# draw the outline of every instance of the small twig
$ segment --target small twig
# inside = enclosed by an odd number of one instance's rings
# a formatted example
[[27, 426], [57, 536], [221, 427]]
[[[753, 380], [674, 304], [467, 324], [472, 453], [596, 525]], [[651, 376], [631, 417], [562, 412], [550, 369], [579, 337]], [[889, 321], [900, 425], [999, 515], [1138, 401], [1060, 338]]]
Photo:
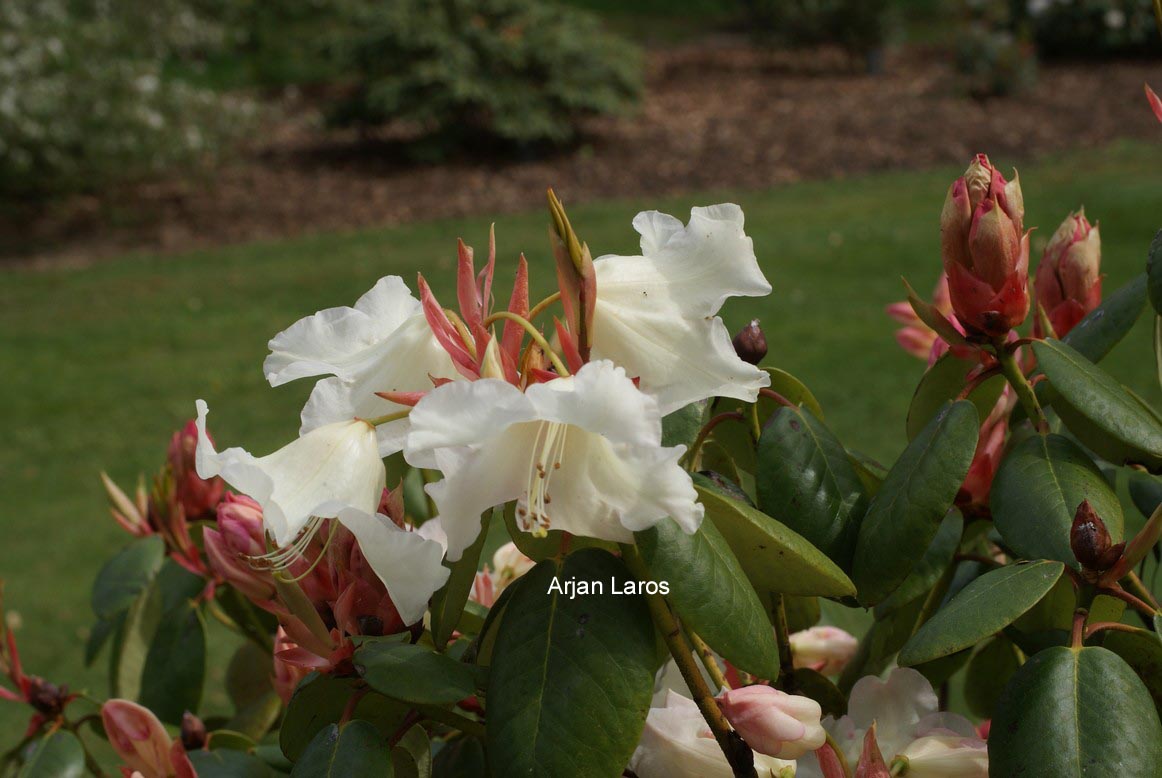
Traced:
[[1118, 586], [1104, 587], [1098, 590], [1098, 593], [1112, 596], [1122, 600], [1141, 612], [1151, 617], [1158, 615], [1159, 611], [1154, 607]]
[[1123, 587], [1128, 583], [1128, 589], [1132, 591], [1135, 595], [1150, 605], [1157, 611], [1162, 609], [1159, 604], [1150, 591], [1144, 584], [1136, 572], [1131, 570], [1123, 580]]
[[686, 633], [711, 679], [721, 692], [730, 690], [731, 686], [725, 677], [710, 647], [694, 632], [688, 629]]
[[346, 704], [339, 720], [341, 726], [349, 722], [352, 718], [359, 703], [362, 699], [370, 690], [368, 686], [362, 686], [353, 690]]
[[1014, 352], [1002, 346], [998, 346], [995, 351], [1001, 371], [1013, 389], [1027, 416], [1033, 423], [1036, 430], [1042, 435], [1049, 434], [1049, 424], [1032, 387], [1017, 363]]
[[767, 387], [758, 389], [760, 395], [774, 400], [785, 407], [794, 408], [800, 407], [781, 394]]
[[790, 644], [790, 635], [785, 605], [785, 597], [781, 594], [774, 594], [774, 630], [778, 648], [780, 668], [780, 676], [777, 680], [780, 690], [787, 691], [794, 674], [793, 653]]
[[1084, 642], [1084, 631], [1085, 623], [1088, 613], [1084, 608], [1078, 608], [1075, 612], [1073, 618], [1071, 641], [1071, 645], [1074, 649], [1083, 647]]
[[1099, 631], [1107, 630], [1148, 634], [1145, 630], [1118, 622], [1098, 622], [1088, 625], [1085, 629], [1085, 639], [1087, 640]]
[[682, 457], [690, 465], [696, 462], [697, 456], [711, 432], [722, 423], [729, 420], [745, 421], [743, 414], [738, 411], [730, 411], [717, 414], [705, 423], [690, 448]]

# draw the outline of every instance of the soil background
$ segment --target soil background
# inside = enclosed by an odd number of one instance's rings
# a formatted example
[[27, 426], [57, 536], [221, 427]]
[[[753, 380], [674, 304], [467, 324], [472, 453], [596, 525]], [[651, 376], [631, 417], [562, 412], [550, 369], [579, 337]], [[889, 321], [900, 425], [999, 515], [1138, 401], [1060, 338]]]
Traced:
[[915, 46], [890, 53], [884, 73], [871, 76], [834, 51], [770, 52], [726, 36], [648, 53], [645, 97], [634, 116], [587, 120], [582, 140], [569, 149], [535, 157], [482, 149], [432, 163], [417, 162], [403, 146], [407, 128], [384, 127], [372, 135], [326, 129], [317, 99], [302, 95], [278, 97], [278, 116], [227, 161], [198, 174], [126, 186], [95, 196], [77, 196], [47, 204], [0, 204], [0, 262], [79, 263], [130, 251], [172, 252], [241, 242], [486, 212], [501, 213], [539, 206], [550, 184], [570, 203], [601, 198], [675, 194], [691, 190], [763, 188], [807, 178], [834, 178], [880, 170], [963, 164], [981, 149], [1007, 165], [1070, 148], [1096, 146], [1121, 138], [1158, 138], [1160, 130], [1143, 97], [1143, 82], [1162, 84], [1162, 64], [1133, 62], [1043, 65], [1033, 90], [1018, 96], [977, 100], [959, 94], [947, 54]]

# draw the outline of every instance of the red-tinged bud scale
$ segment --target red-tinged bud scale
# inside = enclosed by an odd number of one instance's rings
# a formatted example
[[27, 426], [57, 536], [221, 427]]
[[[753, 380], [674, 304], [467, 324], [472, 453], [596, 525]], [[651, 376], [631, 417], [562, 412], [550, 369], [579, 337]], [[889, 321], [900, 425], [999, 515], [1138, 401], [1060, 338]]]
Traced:
[[1026, 318], [1029, 309], [1028, 280], [1029, 240], [1023, 226], [1023, 199], [1017, 177], [1009, 183], [984, 154], [979, 154], [962, 177], [953, 182], [949, 190], [941, 217], [941, 241], [943, 265], [948, 276], [949, 290], [953, 311], [971, 339], [984, 341], [1000, 339]]
[[[1089, 224], [1082, 209], [1065, 219], [1055, 232], [1046, 246], [1037, 271], [1034, 287], [1038, 304], [1045, 313], [1056, 337], [1064, 337], [1086, 315], [1100, 304], [1102, 294], [1100, 268], [1101, 262], [1101, 246], [1098, 226]], [[1034, 319], [1034, 337], [1046, 337], [1050, 335], [1043, 327], [1040, 316]]]
[[1104, 522], [1093, 508], [1087, 499], [1078, 506], [1072, 525], [1070, 535], [1070, 545], [1075, 557], [1085, 572], [1096, 575], [1113, 567], [1120, 558], [1125, 547], [1124, 543], [1113, 544], [1112, 539]]

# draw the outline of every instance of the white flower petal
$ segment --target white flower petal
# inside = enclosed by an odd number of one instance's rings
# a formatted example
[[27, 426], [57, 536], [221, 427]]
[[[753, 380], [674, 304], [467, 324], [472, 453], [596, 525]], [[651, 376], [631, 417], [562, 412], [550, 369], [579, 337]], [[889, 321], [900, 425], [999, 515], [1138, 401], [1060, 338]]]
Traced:
[[885, 682], [874, 676], [865, 676], [853, 686], [849, 703], [849, 715], [857, 727], [866, 730], [874, 721], [877, 725], [877, 741], [886, 759], [898, 753], [915, 737], [916, 728], [921, 719], [938, 710], [938, 699], [929, 681], [920, 673], [910, 668], [894, 668]]
[[199, 399], [197, 403], [199, 440], [196, 450], [196, 465], [199, 475], [204, 478], [220, 475], [227, 483], [256, 500], [262, 506], [265, 526], [279, 546], [289, 544], [313, 516], [332, 517], [348, 505], [372, 514], [378, 505], [386, 478], [383, 463], [379, 457], [374, 428], [361, 421], [342, 422], [318, 428], [265, 457], [256, 458], [241, 448], [231, 448], [219, 453], [215, 451], [205, 431], [207, 404]]
[[641, 390], [655, 397], [663, 416], [692, 402], [714, 396], [732, 397], [748, 401], [756, 400], [759, 389], [769, 385], [769, 374], [737, 357], [724, 323], [716, 317], [686, 317], [673, 303], [641, 306], [634, 295], [604, 291], [599, 280], [599, 290], [594, 312], [592, 357], [596, 359], [607, 359], [624, 366], [629, 375], [639, 378]]
[[480, 444], [514, 424], [535, 419], [535, 410], [529, 399], [517, 388], [500, 379], [482, 379], [477, 381], [448, 383], [432, 391], [417, 404], [409, 416], [412, 428], [408, 436], [405, 457], [411, 458], [412, 452], [430, 449]]
[[[376, 392], [418, 392], [432, 389], [432, 377], [459, 378], [448, 354], [438, 345], [422, 314], [407, 319], [398, 329], [369, 350], [360, 372], [352, 378], [333, 377], [318, 381], [302, 411], [302, 433], [327, 424], [359, 418], [373, 418], [401, 411], [407, 408], [379, 397]], [[407, 418], [377, 427], [381, 456], [387, 456], [401, 450], [410, 425]]]
[[443, 480], [424, 487], [439, 509], [439, 518], [447, 539], [447, 558], [451, 561], [459, 560], [463, 552], [476, 538], [480, 530], [480, 518], [483, 511], [517, 498], [525, 487], [529, 465], [527, 455], [532, 439], [534, 424], [518, 424], [465, 456], [457, 458], [454, 466], [442, 461]]
[[375, 357], [374, 348], [420, 310], [420, 304], [399, 276], [388, 276], [381, 279], [351, 307], [330, 308], [301, 319], [271, 339], [268, 345], [271, 351], [264, 363], [264, 373], [273, 387], [296, 379], [315, 375], [332, 374], [351, 379]]
[[630, 376], [641, 378], [641, 390], [656, 396], [663, 415], [696, 400], [718, 395], [754, 400], [758, 389], [769, 384], [767, 375], [735, 354], [724, 324], [715, 316], [725, 300], [732, 296], [762, 296], [772, 291], [757, 263], [751, 239], [744, 234], [742, 210], [731, 203], [692, 210], [690, 224], [684, 227], [675, 218], [655, 212], [640, 213], [633, 223], [642, 236], [642, 257], [604, 256], [594, 262], [597, 284], [592, 343], [594, 357], [607, 358], [625, 367]]
[[364, 556], [386, 588], [403, 621], [410, 625], [422, 620], [430, 597], [446, 582], [450, 572], [441, 562], [444, 553], [441, 545], [437, 541], [427, 539], [417, 532], [409, 532], [398, 527], [386, 516], [364, 512], [356, 508], [346, 508], [338, 513], [337, 519], [353, 533]]
[[661, 440], [661, 418], [656, 401], [638, 389], [623, 369], [606, 360], [589, 362], [575, 375], [531, 386], [526, 391], [526, 395], [535, 409], [537, 418], [574, 425], [602, 435], [614, 442], [658, 447]]

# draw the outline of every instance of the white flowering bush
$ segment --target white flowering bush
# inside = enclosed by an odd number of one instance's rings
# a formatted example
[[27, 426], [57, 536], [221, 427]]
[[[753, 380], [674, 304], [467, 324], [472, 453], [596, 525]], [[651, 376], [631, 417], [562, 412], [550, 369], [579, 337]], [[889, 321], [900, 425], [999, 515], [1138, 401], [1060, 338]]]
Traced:
[[[0, 191], [40, 194], [69, 190], [89, 190], [111, 182], [154, 172], [216, 153], [249, 111], [246, 105], [165, 77], [165, 67], [171, 56], [216, 44], [218, 33], [180, 3], [78, 4], [60, 0], [10, 0], [0, 5]], [[140, 5], [141, 14], [129, 12]]]
[[[885, 467], [843, 444], [808, 386], [771, 363], [757, 321], [730, 338], [719, 311], [735, 297], [768, 297], [778, 257], [760, 259], [737, 204], [693, 208], [687, 221], [652, 210], [634, 217], [640, 252], [594, 258], [551, 191], [549, 229], [558, 290], [534, 302], [526, 259], [490, 238], [484, 262], [463, 242], [443, 300], [426, 280], [384, 276], [354, 303], [306, 315], [271, 338], [262, 371], [270, 385], [313, 381], [297, 437], [264, 456], [210, 438], [207, 402], [172, 440], [161, 472], [130, 495], [105, 478], [113, 517], [133, 538], [97, 574], [87, 658], [109, 657], [110, 698], [79, 694], [26, 672], [10, 629], [0, 642], [1, 698], [30, 709], [24, 742], [4, 757], [25, 778], [102, 775], [97, 742], [105, 739], [124, 775], [146, 778], [482, 776], [685, 778], [973, 778], [1020, 776], [1154, 778], [1162, 773], [1161, 609], [1139, 573], [1162, 539], [1162, 418], [1098, 365], [1149, 308], [1162, 332], [1162, 231], [1137, 278], [1103, 298], [1100, 229], [1081, 211], [1067, 216], [1048, 241], [1030, 286], [1030, 241], [1021, 186], [980, 153], [950, 186], [938, 221], [943, 275], [930, 303], [912, 291], [887, 311], [903, 325], [897, 341], [929, 365], [909, 400], [904, 451]], [[239, 643], [224, 675], [231, 712], [201, 718], [209, 661], [208, 618], [237, 633]], [[949, 710], [935, 690], [963, 669], [967, 717]], [[873, 621], [861, 639], [818, 621], [865, 610]], [[494, 272], [509, 257], [512, 289], [494, 290]], [[1107, 472], [1127, 479], [1132, 502], [1122, 503]]]

